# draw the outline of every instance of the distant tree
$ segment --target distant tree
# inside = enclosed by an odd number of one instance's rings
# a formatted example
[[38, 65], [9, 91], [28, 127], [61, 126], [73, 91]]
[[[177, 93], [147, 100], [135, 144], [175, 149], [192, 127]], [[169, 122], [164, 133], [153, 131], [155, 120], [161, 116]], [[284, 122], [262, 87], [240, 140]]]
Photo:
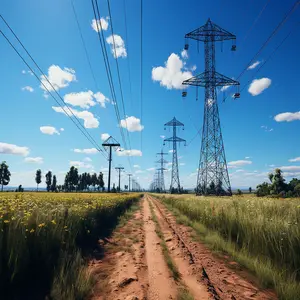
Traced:
[[52, 172], [50, 171], [48, 171], [45, 176], [46, 180], [47, 191], [49, 192], [51, 188], [52, 178]]
[[289, 182], [288, 187], [288, 189], [292, 191], [294, 191], [295, 187], [299, 184], [300, 184], [300, 180], [296, 178], [294, 178]]
[[272, 173], [268, 174], [270, 182], [271, 180], [270, 193], [274, 194], [278, 194], [281, 192], [282, 192], [286, 191], [287, 187], [287, 186], [283, 177], [282, 172], [280, 169], [276, 168], [274, 174]]
[[299, 197], [300, 197], [300, 183], [299, 183], [295, 186], [294, 191], [295, 195]]
[[86, 183], [88, 191], [89, 189], [89, 188], [92, 183], [91, 177], [90, 173], [86, 173]]
[[241, 190], [239, 189], [237, 189], [237, 195], [242, 195], [243, 194]]
[[252, 191], [252, 187], [249, 187], [249, 192], [251, 195]]
[[77, 190], [77, 189], [79, 185], [79, 180], [78, 169], [73, 166], [71, 166], [69, 172], [68, 171], [65, 177], [65, 187], [67, 191], [72, 191]]
[[51, 187], [51, 191], [54, 192], [57, 190], [57, 180], [56, 175], [53, 175], [53, 178]]
[[100, 171], [98, 178], [98, 184], [100, 188], [100, 190], [101, 188], [103, 193], [104, 190], [104, 185], [105, 185], [103, 177], [103, 173], [101, 172]]
[[36, 172], [35, 180], [37, 184], [37, 192], [38, 190], [39, 184], [43, 181], [41, 180], [42, 176], [42, 173], [40, 169], [39, 168]]
[[212, 181], [209, 186], [208, 193], [209, 194], [216, 194], [216, 187], [214, 181]]
[[112, 190], [111, 191], [111, 192], [116, 193], [116, 191], [117, 191], [115, 187], [115, 183], [114, 182]]
[[9, 166], [6, 163], [6, 161], [3, 161], [0, 166], [0, 178], [1, 190], [3, 193], [3, 186], [9, 185], [10, 179], [11, 174], [9, 170]]
[[261, 184], [256, 187], [256, 194], [259, 198], [260, 197], [266, 196], [270, 194], [270, 185], [266, 182], [265, 182]]
[[25, 190], [22, 188], [22, 184], [21, 186], [20, 184], [17, 190], [19, 192], [23, 192]]
[[98, 178], [96, 173], [94, 173], [91, 177], [91, 184], [93, 187], [95, 192], [96, 189], [96, 187], [98, 180]]

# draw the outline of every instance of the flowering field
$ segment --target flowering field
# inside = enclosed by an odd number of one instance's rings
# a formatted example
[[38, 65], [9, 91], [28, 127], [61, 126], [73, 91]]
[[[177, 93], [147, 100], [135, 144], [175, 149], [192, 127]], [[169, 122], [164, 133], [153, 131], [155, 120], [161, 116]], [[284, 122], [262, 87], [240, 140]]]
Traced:
[[198, 230], [203, 240], [218, 250], [227, 252], [255, 273], [265, 286], [274, 286], [279, 295], [285, 294], [284, 299], [300, 299], [292, 296], [287, 298], [288, 294], [300, 295], [300, 198], [294, 198], [293, 200], [268, 198], [259, 198], [249, 195], [229, 197], [199, 197], [188, 195], [155, 195], [180, 216], [182, 220]]
[[83, 257], [87, 257], [97, 245], [97, 241], [102, 237], [107, 236], [116, 225], [119, 217], [135, 202], [140, 198], [141, 194], [124, 194], [50, 193], [0, 193], [0, 295], [5, 299], [45, 299], [46, 295], [53, 299], [83, 299], [88, 293], [90, 280], [85, 267], [86, 263]]

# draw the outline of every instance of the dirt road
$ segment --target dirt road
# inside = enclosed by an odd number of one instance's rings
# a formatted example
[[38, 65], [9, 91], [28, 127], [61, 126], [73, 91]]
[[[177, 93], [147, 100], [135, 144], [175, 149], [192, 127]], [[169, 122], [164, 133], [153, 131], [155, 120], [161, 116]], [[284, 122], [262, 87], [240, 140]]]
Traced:
[[[156, 199], [146, 194], [137, 209], [129, 221], [123, 226], [116, 229], [111, 239], [104, 241], [105, 254], [102, 260], [94, 260], [91, 264], [90, 268], [96, 279], [96, 283], [91, 300], [139, 300], [143, 299], [152, 300], [159, 300], [176, 299], [180, 300], [233, 299], [277, 300], [275, 294], [270, 291], [264, 291], [258, 288], [253, 277], [240, 269], [235, 262], [226, 263], [223, 259], [217, 258], [202, 244], [194, 241], [191, 235], [191, 228], [177, 224], [173, 215]], [[232, 265], [235, 269], [228, 267]]]

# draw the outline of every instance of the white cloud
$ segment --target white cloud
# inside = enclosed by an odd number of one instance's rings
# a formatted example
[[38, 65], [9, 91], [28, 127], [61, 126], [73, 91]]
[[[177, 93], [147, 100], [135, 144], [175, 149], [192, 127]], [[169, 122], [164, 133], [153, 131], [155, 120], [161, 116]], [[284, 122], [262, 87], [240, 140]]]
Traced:
[[[69, 83], [76, 80], [75, 72], [74, 70], [70, 68], [66, 68], [62, 69], [58, 66], [56, 65], [51, 65], [48, 70], [48, 75], [47, 77], [49, 81], [48, 82], [44, 75], [41, 76], [41, 82], [44, 83], [40, 85], [41, 88], [46, 91], [45, 87], [50, 91], [54, 90], [52, 87], [53, 86], [56, 90], [66, 87], [70, 84]], [[52, 86], [49, 83], [49, 82], [52, 84]]]
[[297, 158], [289, 159], [289, 162], [300, 162], [300, 157], [295, 157]]
[[250, 85], [248, 91], [252, 96], [256, 96], [260, 94], [271, 85], [271, 79], [267, 78], [263, 78], [259, 79], [254, 79]]
[[105, 31], [108, 29], [108, 16], [106, 19], [102, 18], [99, 20], [93, 19], [91, 25], [94, 31], [95, 30], [97, 32], [101, 31], [101, 29]]
[[70, 104], [74, 106], [78, 106], [82, 108], [88, 108], [95, 105], [96, 104], [93, 100], [93, 92], [89, 90], [90, 91], [75, 93], [70, 93], [65, 95], [64, 98], [64, 102]]
[[250, 70], [256, 68], [260, 63], [260, 61], [257, 61], [255, 62], [248, 67], [247, 70]]
[[297, 120], [300, 120], [300, 110], [299, 112], [295, 112], [295, 113], [288, 112], [277, 114], [274, 118], [274, 120], [278, 122], [282, 122], [284, 121], [289, 122]]
[[109, 103], [110, 102], [109, 98], [108, 98], [101, 93], [102, 92], [98, 92], [93, 95], [96, 100], [100, 105], [100, 106], [104, 108], [106, 107], [106, 103]]
[[81, 153], [90, 154], [94, 154], [98, 153], [98, 150], [95, 148], [79, 149], [77, 148], [73, 150], [75, 153]]
[[238, 161], [234, 161], [228, 162], [228, 166], [232, 168], [236, 168], [242, 166], [252, 164], [252, 161], [248, 160], [236, 160]]
[[103, 141], [107, 140], [110, 136], [108, 133], [104, 133], [102, 134], [101, 135], [101, 140]]
[[60, 128], [60, 131], [63, 132], [64, 130], [64, 128]]
[[164, 135], [160, 135], [160, 138], [165, 139], [165, 136]]
[[92, 160], [90, 157], [86, 157], [85, 156], [84, 161], [89, 162], [93, 161]]
[[[85, 110], [84, 111], [80, 111], [70, 108], [66, 107], [68, 106], [60, 107], [56, 107], [52, 106], [52, 109], [55, 111], [59, 113], [62, 113], [71, 117], [73, 116], [71, 112], [70, 113], [70, 109], [76, 117], [80, 119], [84, 120], [84, 127], [87, 128], [98, 128], [99, 124], [99, 121], [94, 117], [93, 113], [90, 112]], [[67, 113], [64, 112], [66, 111]], [[63, 109], [64, 107], [64, 111]]]
[[252, 157], [246, 156], [245, 159], [250, 159]]
[[95, 168], [90, 164], [88, 164], [84, 162], [80, 161], [70, 161], [69, 164], [71, 166], [73, 166], [77, 168], [83, 168], [90, 169]]
[[282, 166], [278, 169], [280, 169], [284, 172], [288, 173], [292, 172], [292, 173], [296, 172], [300, 172], [300, 166]]
[[197, 68], [196, 64], [195, 66], [194, 64], [191, 68], [191, 71], [195, 71]]
[[22, 88], [23, 91], [27, 91], [32, 92], [35, 90], [30, 86], [26, 86]]
[[222, 92], [226, 90], [231, 86], [229, 85], [225, 86], [227, 85], [223, 86], [220, 90]]
[[181, 56], [183, 59], [187, 59], [188, 58], [188, 54], [187, 50], [183, 50], [182, 49]]
[[27, 157], [23, 160], [28, 163], [33, 163], [42, 164], [44, 162], [42, 157]]
[[0, 153], [3, 154], [9, 154], [18, 155], [27, 156], [29, 153], [29, 148], [27, 147], [17, 146], [17, 145], [0, 142]]
[[187, 164], [183, 163], [179, 163], [180, 166], [185, 166]]
[[117, 154], [117, 156], [142, 156], [142, 152], [140, 150], [136, 150], [134, 149], [130, 150], [120, 149], [121, 150], [116, 152]]
[[121, 36], [119, 35], [113, 34], [115, 35], [110, 35], [110, 36], [106, 38], [107, 43], [111, 46], [111, 51], [114, 57], [127, 57], [127, 53], [126, 51], [125, 44]]
[[22, 74], [26, 74], [26, 71], [24, 70], [22, 70]]
[[42, 126], [41, 125], [40, 130], [43, 134], [53, 135], [55, 134], [60, 135], [60, 133], [55, 127], [51, 126]]
[[152, 168], [148, 168], [147, 171], [154, 171], [155, 169], [153, 166]]
[[134, 168], [140, 168], [140, 166], [138, 165], [133, 165]]
[[135, 170], [135, 174], [140, 174], [145, 172], [141, 170], [137, 170], [136, 172]]
[[261, 128], [265, 130], [264, 131], [268, 132], [272, 132], [273, 130], [273, 128], [268, 128], [268, 126], [262, 125]]
[[173, 153], [174, 152], [172, 148], [171, 150], [167, 151], [170, 153]]
[[124, 120], [123, 118], [120, 122], [120, 126], [127, 129], [130, 132], [141, 131], [145, 128], [144, 127], [140, 122], [140, 119], [137, 118], [133, 116], [129, 116], [131, 117], [128, 117]]
[[165, 67], [159, 66], [161, 67], [154, 67], [152, 70], [152, 80], [155, 81], [159, 81], [161, 86], [163, 86], [167, 88], [168, 89], [183, 89], [184, 87], [182, 84], [183, 81], [188, 79], [192, 77], [192, 73], [188, 71], [182, 71], [183, 66], [184, 66], [182, 61], [179, 56], [174, 53], [173, 52], [165, 63]]

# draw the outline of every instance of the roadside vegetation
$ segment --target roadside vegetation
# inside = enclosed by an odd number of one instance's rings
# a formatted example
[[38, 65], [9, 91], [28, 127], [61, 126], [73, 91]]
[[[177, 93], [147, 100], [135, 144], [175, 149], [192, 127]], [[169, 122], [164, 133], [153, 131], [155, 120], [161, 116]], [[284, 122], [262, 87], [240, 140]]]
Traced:
[[300, 225], [300, 199], [283, 200], [270, 198], [259, 198], [249, 195], [229, 197], [200, 197], [184, 195], [160, 195], [155, 195], [176, 215], [177, 221], [193, 227], [199, 238], [215, 250], [228, 253], [233, 258], [253, 272], [264, 287], [274, 287], [281, 299], [299, 299], [300, 291]]
[[93, 250], [99, 247], [98, 240], [109, 235], [118, 222], [120, 216], [124, 214], [130, 206], [139, 200], [141, 194], [107, 194], [53, 193], [0, 193], [0, 292], [2, 299], [43, 299], [47, 297], [54, 300], [59, 299], [71, 300], [76, 299], [84, 299], [91, 290], [92, 280], [87, 270], [87, 262]]

